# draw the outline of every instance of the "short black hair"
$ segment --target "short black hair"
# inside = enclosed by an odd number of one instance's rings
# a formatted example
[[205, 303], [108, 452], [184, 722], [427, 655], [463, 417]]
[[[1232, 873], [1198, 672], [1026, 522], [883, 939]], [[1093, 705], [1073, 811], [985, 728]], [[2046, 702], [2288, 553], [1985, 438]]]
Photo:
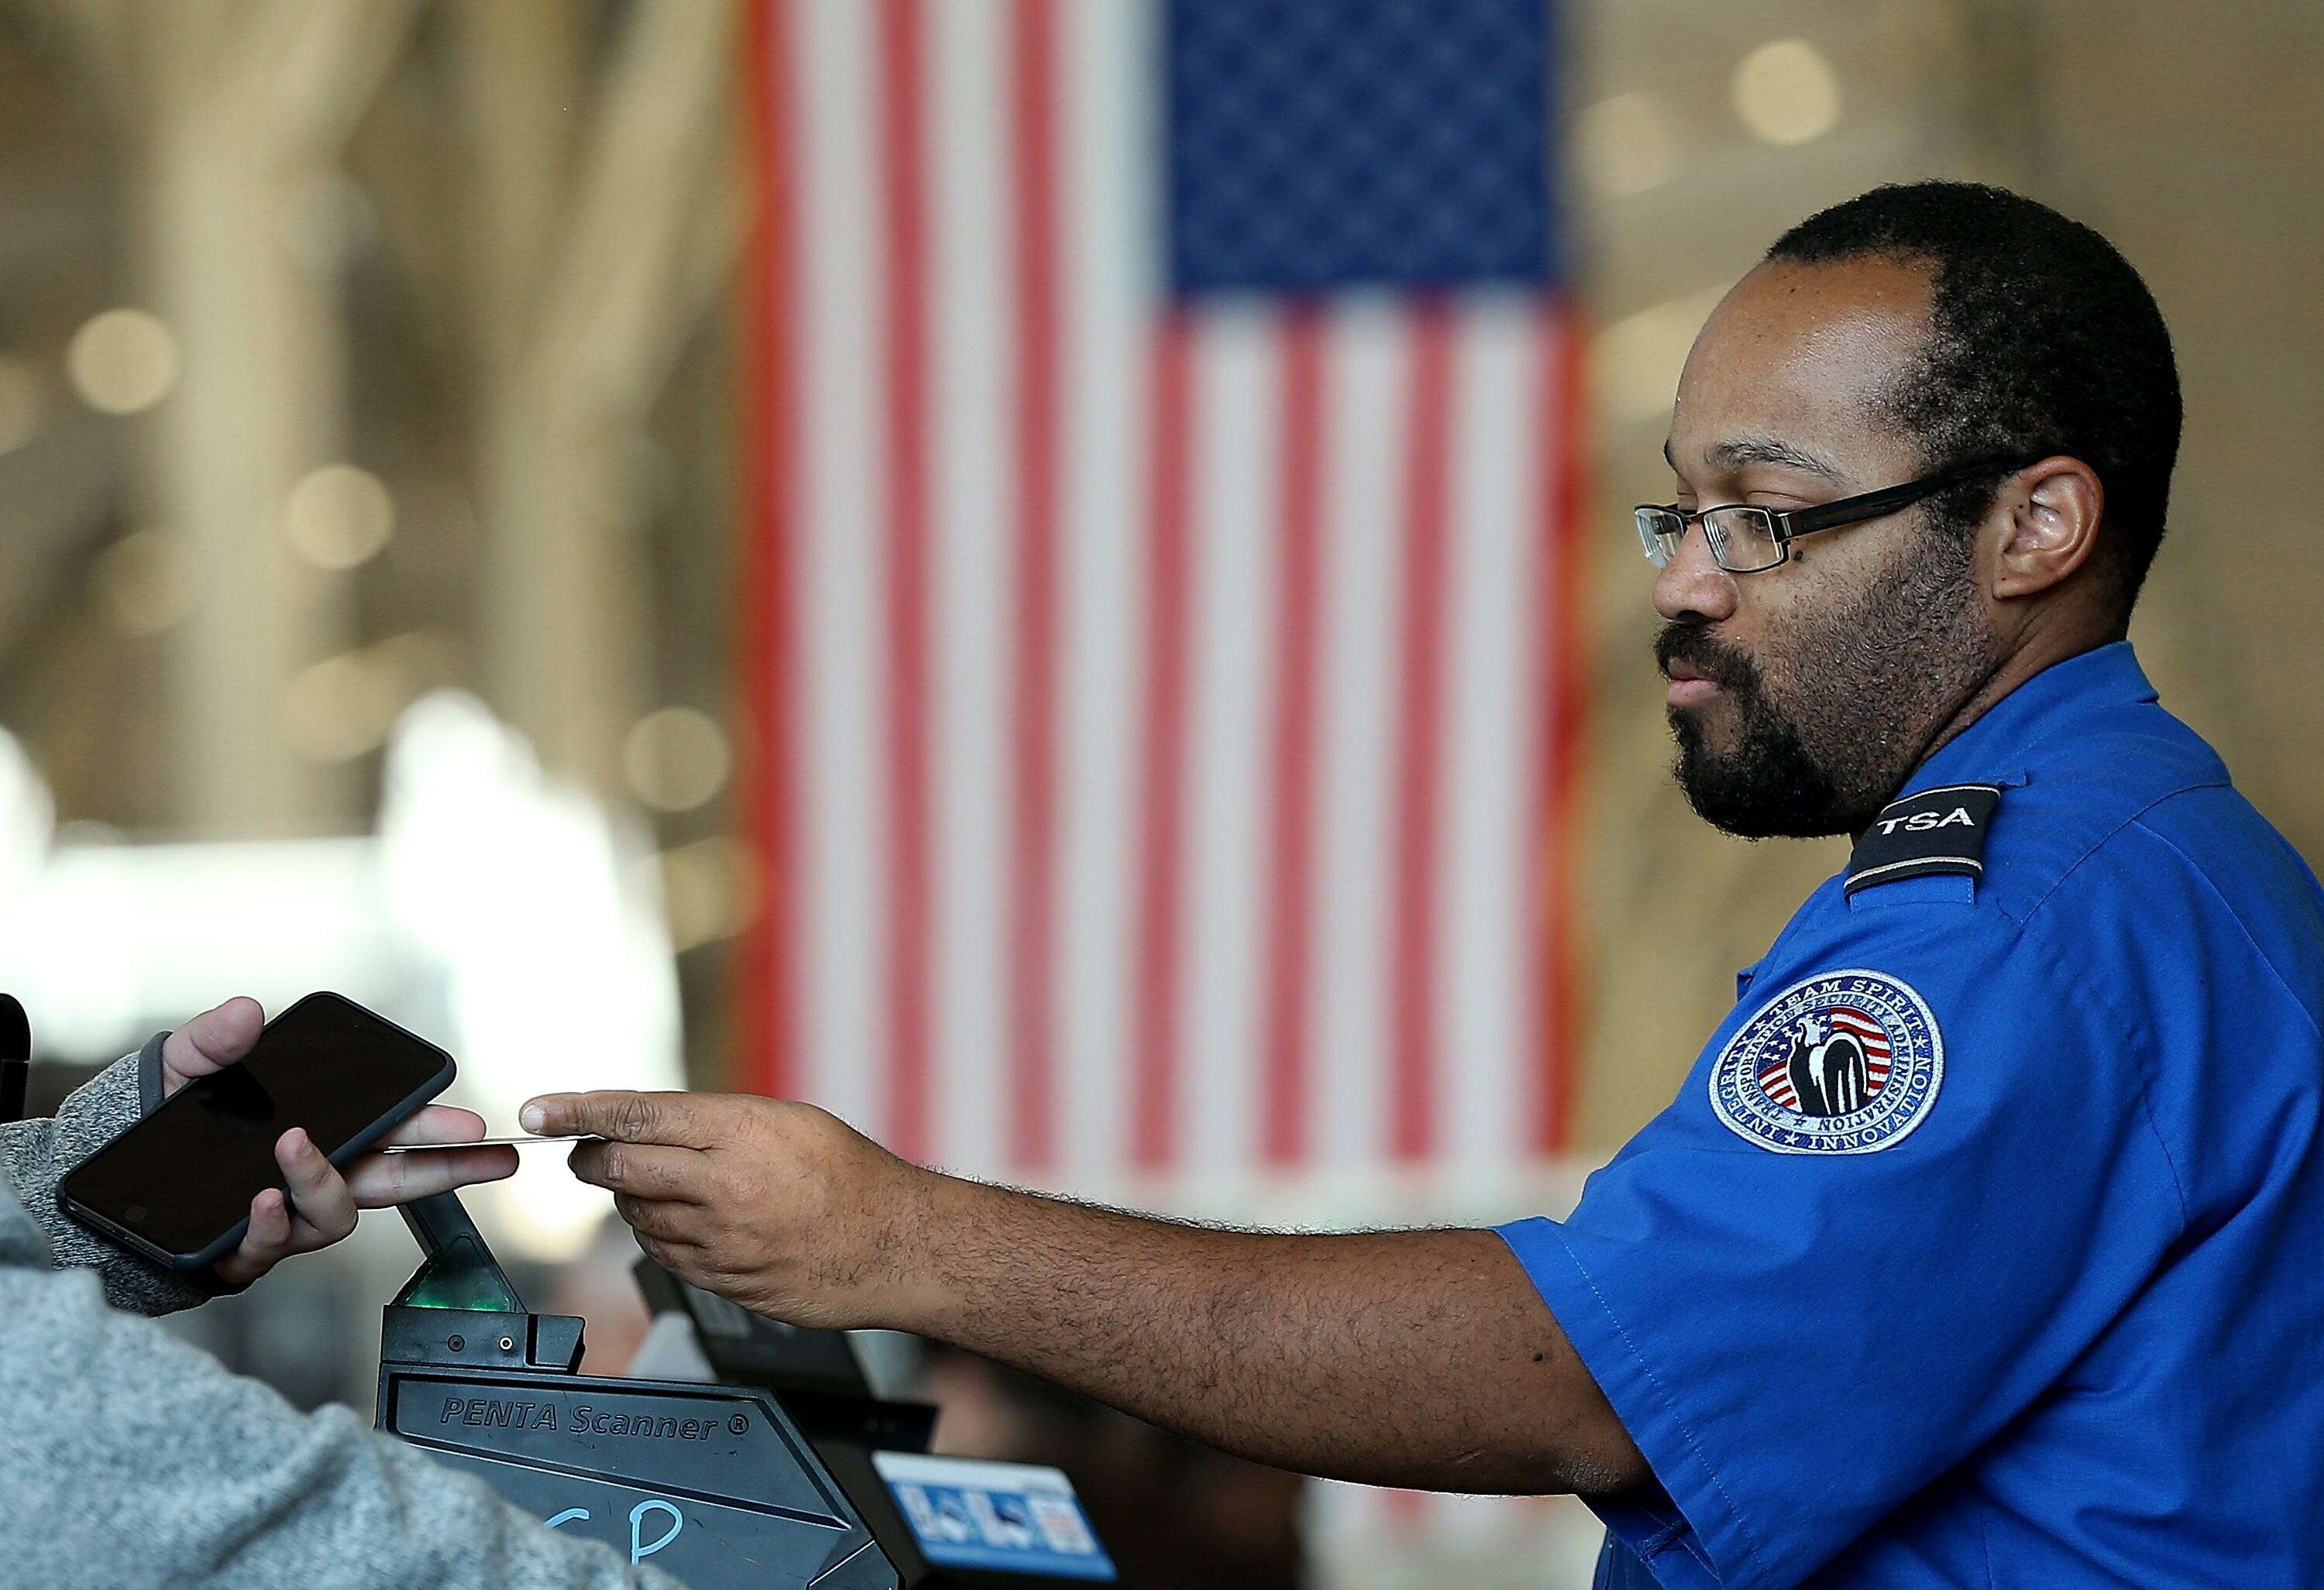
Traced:
[[[1882, 187], [1816, 214], [1780, 236], [1767, 258], [1811, 264], [1877, 255], [1928, 263], [1934, 274], [1931, 333], [1922, 361], [1901, 379], [1888, 403], [1898, 425], [1919, 437], [1929, 470], [1988, 457], [2075, 456], [2093, 468], [2106, 490], [2104, 553], [2110, 551], [2127, 612], [2160, 546], [2182, 420], [2181, 397], [2170, 336], [2151, 291], [2121, 253], [2097, 231], [2032, 199], [1997, 188], [1964, 182], [1928, 181]], [[1991, 506], [1993, 487], [1978, 484], [1948, 495], [1938, 512], [1955, 524], [1972, 523]]]

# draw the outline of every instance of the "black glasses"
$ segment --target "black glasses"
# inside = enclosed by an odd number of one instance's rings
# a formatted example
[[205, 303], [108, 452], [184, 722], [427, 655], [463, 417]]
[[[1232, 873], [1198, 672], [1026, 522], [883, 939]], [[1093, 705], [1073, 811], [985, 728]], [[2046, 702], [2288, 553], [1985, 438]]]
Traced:
[[1801, 510], [1785, 511], [1743, 504], [1719, 505], [1687, 513], [1672, 505], [1637, 504], [1633, 512], [1646, 557], [1658, 568], [1666, 566], [1678, 553], [1689, 522], [1700, 522], [1718, 566], [1731, 574], [1747, 574], [1775, 567], [1789, 560], [1789, 543], [1795, 538], [1885, 516], [1950, 487], [1979, 478], [2019, 470], [2035, 460], [1985, 459], [1900, 484]]

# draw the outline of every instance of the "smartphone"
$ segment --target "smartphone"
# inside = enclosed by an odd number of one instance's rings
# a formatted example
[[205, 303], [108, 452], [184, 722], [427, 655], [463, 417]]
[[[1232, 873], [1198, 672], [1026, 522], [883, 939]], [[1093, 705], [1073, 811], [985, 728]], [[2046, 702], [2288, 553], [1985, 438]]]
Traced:
[[58, 1202], [69, 1217], [163, 1265], [187, 1271], [203, 1270], [238, 1246], [247, 1229], [251, 1202], [263, 1189], [285, 1185], [272, 1151], [284, 1131], [301, 1126], [335, 1165], [343, 1167], [452, 1083], [456, 1071], [451, 1055], [340, 995], [320, 991], [299, 1000], [268, 1023], [243, 1062], [187, 1084], [148, 1116], [69, 1172], [59, 1185]]

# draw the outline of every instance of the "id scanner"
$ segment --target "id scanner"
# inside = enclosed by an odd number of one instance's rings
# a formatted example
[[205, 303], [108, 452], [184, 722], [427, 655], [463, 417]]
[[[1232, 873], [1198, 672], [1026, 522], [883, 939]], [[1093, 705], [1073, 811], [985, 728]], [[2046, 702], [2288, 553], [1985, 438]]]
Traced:
[[584, 1319], [529, 1312], [454, 1192], [403, 1207], [424, 1261], [384, 1310], [375, 1426], [478, 1478], [551, 1527], [598, 1539], [700, 1590], [987, 1590], [1112, 1582], [1116, 1574], [1063, 1473], [1051, 1468], [935, 1456], [927, 1451], [936, 1410], [875, 1397], [844, 1333], [796, 1329], [762, 1319], [641, 1261], [636, 1270], [659, 1333], [691, 1336], [706, 1381], [581, 1375]]

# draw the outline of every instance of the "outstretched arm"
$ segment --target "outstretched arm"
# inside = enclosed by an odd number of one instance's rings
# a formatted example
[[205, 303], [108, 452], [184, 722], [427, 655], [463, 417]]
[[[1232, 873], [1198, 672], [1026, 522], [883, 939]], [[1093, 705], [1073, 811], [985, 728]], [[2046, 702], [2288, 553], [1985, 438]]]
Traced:
[[907, 1164], [811, 1106], [733, 1096], [605, 1093], [547, 1097], [526, 1107], [529, 1129], [597, 1134], [572, 1156], [581, 1179], [610, 1188], [649, 1255], [674, 1273], [771, 1317], [807, 1326], [897, 1328], [958, 1343], [1231, 1451], [1288, 1468], [1369, 1483], [1468, 1491], [1612, 1493], [1646, 1478], [1644, 1461], [1509, 1250], [1490, 1232], [1452, 1230], [1312, 1236], [1231, 1231], [1174, 1223], [960, 1180]]

